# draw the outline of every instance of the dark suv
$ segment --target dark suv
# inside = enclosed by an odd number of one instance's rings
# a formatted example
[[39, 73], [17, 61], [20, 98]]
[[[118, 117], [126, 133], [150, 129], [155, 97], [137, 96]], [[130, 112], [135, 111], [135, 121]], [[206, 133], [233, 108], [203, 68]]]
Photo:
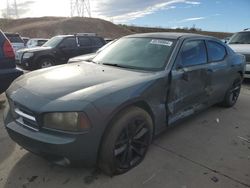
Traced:
[[82, 34], [68, 35], [64, 35], [56, 36], [51, 39], [47, 42], [41, 47], [25, 49], [18, 51], [18, 58], [17, 63], [21, 65], [25, 68], [32, 69], [38, 69], [66, 63], [70, 58], [85, 54], [96, 52], [100, 48], [107, 42], [101, 37], [96, 36], [96, 34], [88, 33], [84, 33]]
[[15, 56], [13, 48], [10, 42], [2, 32], [0, 29], [0, 94], [4, 92], [7, 89], [14, 79], [23, 74], [22, 70], [16, 69], [15, 60]]

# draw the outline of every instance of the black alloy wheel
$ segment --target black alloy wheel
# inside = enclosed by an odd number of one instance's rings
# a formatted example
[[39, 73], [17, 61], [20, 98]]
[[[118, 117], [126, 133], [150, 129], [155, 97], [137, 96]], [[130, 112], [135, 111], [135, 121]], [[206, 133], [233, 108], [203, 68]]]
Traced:
[[240, 94], [241, 86], [242, 82], [242, 78], [240, 74], [239, 74], [235, 80], [234, 81], [231, 87], [227, 92], [222, 103], [221, 104], [222, 106], [227, 107], [231, 107], [235, 105], [237, 101]]
[[151, 139], [150, 131], [144, 120], [138, 117], [136, 117], [124, 128], [115, 143], [114, 153], [114, 157], [116, 161], [117, 167], [121, 169], [125, 169], [125, 170], [135, 166], [140, 163], [143, 159], [144, 157]]
[[234, 84], [231, 90], [230, 91], [229, 100], [230, 104], [234, 105], [236, 103], [240, 93], [241, 87], [241, 81], [239, 81], [235, 83]]
[[153, 122], [151, 117], [146, 111], [141, 108], [134, 106], [125, 109], [117, 115], [106, 132], [103, 139], [100, 151], [99, 162], [98, 161], [99, 166], [103, 172], [111, 176], [124, 173], [133, 168], [142, 162], [147, 152], [149, 145], [151, 144], [153, 132]]

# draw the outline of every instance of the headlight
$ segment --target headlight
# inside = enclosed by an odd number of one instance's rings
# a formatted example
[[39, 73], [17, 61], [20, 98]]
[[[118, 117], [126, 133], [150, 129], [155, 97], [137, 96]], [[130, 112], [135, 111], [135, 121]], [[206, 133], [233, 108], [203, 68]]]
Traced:
[[33, 56], [34, 54], [35, 53], [26, 52], [28, 53], [24, 53], [23, 58], [23, 59], [27, 59]]
[[87, 130], [90, 128], [90, 123], [87, 117], [84, 113], [72, 112], [67, 112], [63, 113], [49, 113], [44, 115], [43, 123], [44, 127], [54, 129], [66, 131], [79, 132]]

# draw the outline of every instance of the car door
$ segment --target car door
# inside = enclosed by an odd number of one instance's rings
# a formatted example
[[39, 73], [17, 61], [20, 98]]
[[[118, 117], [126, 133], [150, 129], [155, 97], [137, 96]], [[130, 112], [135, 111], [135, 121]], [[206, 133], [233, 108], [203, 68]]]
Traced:
[[85, 36], [80, 36], [78, 37], [79, 49], [79, 55], [81, 55], [88, 54], [93, 52], [92, 42], [89, 37]]
[[74, 57], [78, 55], [78, 50], [77, 46], [76, 39], [75, 37], [69, 37], [64, 39], [62, 39], [64, 40], [60, 43], [58, 48], [59, 48], [60, 53], [57, 55], [61, 56], [58, 58], [64, 61], [68, 61], [71, 57]]
[[210, 102], [213, 103], [218, 102], [222, 100], [231, 82], [231, 81], [227, 79], [230, 78], [232, 68], [228, 65], [227, 52], [226, 48], [221, 44], [218, 42], [211, 40], [206, 40], [207, 49], [208, 55], [208, 62], [209, 60], [208, 69], [208, 73], [211, 74], [211, 83], [210, 98], [211, 98]]
[[207, 59], [207, 55], [206, 48], [204, 40], [185, 40], [179, 52], [173, 68], [171, 72], [171, 84], [169, 94], [168, 104], [169, 118], [169, 124], [170, 124], [193, 113], [197, 110], [203, 107], [206, 103], [208, 99], [208, 91], [210, 88], [210, 79], [211, 79], [207, 73], [208, 66]]

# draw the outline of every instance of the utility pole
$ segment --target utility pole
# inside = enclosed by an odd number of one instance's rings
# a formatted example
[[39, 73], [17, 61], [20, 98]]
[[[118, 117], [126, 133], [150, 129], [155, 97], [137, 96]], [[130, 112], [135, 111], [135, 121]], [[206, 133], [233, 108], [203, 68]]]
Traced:
[[91, 17], [91, 9], [89, 0], [70, 0], [71, 12], [71, 17], [75, 16], [82, 17]]
[[18, 12], [18, 8], [16, 0], [6, 0], [6, 17], [9, 18], [17, 18], [19, 17]]

